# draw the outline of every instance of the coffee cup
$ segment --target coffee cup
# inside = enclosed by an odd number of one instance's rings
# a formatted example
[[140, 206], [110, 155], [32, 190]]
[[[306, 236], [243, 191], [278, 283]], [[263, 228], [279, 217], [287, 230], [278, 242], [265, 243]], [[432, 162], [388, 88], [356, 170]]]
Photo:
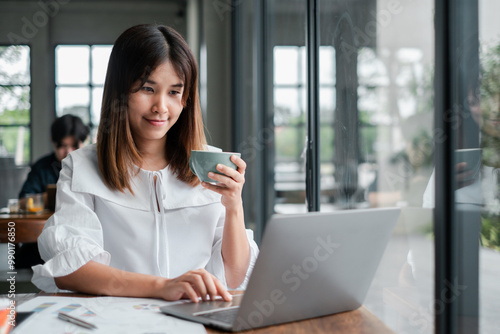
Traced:
[[466, 162], [466, 170], [472, 171], [471, 176], [466, 179], [460, 181], [463, 182], [467, 182], [475, 180], [479, 173], [481, 168], [482, 162], [482, 149], [478, 148], [474, 148], [470, 149], [459, 149], [455, 151], [455, 163], [461, 163]]
[[189, 165], [192, 172], [198, 177], [201, 182], [219, 182], [208, 177], [208, 173], [211, 172], [219, 174], [224, 174], [219, 172], [216, 168], [217, 165], [220, 164], [227, 166], [234, 169], [237, 169], [237, 167], [230, 159], [232, 155], [241, 156], [240, 153], [229, 152], [207, 151], [192, 150], [191, 155], [189, 161]]

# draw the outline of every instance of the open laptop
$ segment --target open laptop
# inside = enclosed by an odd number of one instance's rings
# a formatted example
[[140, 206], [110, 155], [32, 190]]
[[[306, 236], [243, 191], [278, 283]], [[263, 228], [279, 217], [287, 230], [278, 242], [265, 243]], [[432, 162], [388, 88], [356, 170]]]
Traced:
[[400, 210], [396, 208], [388, 209], [371, 209], [287, 215], [273, 215], [266, 228], [257, 259], [244, 295], [234, 296], [231, 302], [220, 300], [195, 303], [189, 302], [164, 306], [159, 309], [164, 313], [228, 331], [238, 331], [278, 324], [327, 315], [356, 309], [362, 304], [399, 216]]

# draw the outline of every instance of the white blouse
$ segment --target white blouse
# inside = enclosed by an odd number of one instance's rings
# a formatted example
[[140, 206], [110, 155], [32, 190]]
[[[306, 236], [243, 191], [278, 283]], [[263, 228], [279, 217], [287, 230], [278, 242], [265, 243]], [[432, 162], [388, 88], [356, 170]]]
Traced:
[[[63, 162], [57, 186], [56, 211], [47, 222], [38, 240], [39, 253], [46, 264], [34, 266], [33, 283], [43, 291], [50, 292], [60, 291], [55, 284], [54, 278], [70, 274], [91, 260], [108, 265], [122, 270], [171, 278], [177, 277], [190, 270], [204, 268], [213, 274], [227, 287], [221, 250], [225, 212], [225, 208], [220, 201], [221, 195], [200, 186], [192, 187], [178, 180], [168, 167], [159, 171], [142, 170], [133, 178], [132, 187], [134, 193], [110, 190], [104, 183], [98, 167], [95, 145], [90, 145], [71, 153]], [[250, 245], [251, 261], [244, 281], [239, 288], [245, 287], [259, 251], [251, 230], [246, 230], [247, 236]]]

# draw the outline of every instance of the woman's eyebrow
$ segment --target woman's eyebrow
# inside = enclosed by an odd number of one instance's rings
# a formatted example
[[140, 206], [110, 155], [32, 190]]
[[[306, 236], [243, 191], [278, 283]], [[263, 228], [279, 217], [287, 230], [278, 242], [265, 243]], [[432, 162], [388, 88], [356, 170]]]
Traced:
[[[184, 87], [184, 84], [182, 82], [175, 84], [171, 85], [171, 87], [180, 88]], [[152, 84], [158, 84], [153, 80], [148, 78], [145, 82], [145, 83]]]

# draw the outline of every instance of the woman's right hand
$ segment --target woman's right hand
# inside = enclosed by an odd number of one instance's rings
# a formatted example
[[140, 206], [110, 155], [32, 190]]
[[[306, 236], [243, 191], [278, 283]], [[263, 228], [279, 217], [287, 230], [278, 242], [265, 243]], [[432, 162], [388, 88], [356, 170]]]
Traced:
[[54, 278], [56, 284], [59, 289], [98, 295], [104, 295], [121, 297], [160, 298], [171, 301], [177, 300], [185, 298], [197, 303], [201, 300], [212, 300], [219, 296], [228, 301], [232, 300], [232, 297], [221, 282], [213, 275], [203, 269], [192, 270], [176, 278], [168, 279], [159, 276], [130, 272], [122, 270], [100, 263], [94, 261], [90, 261], [75, 271], [67, 275]]
[[199, 302], [199, 300], [214, 300], [216, 296], [220, 296], [227, 301], [231, 301], [232, 297], [220, 281], [213, 275], [204, 269], [199, 269], [195, 270], [192, 270], [176, 278], [170, 279], [166, 279], [160, 293], [162, 298], [166, 300], [170, 300], [189, 299], [194, 302]]

